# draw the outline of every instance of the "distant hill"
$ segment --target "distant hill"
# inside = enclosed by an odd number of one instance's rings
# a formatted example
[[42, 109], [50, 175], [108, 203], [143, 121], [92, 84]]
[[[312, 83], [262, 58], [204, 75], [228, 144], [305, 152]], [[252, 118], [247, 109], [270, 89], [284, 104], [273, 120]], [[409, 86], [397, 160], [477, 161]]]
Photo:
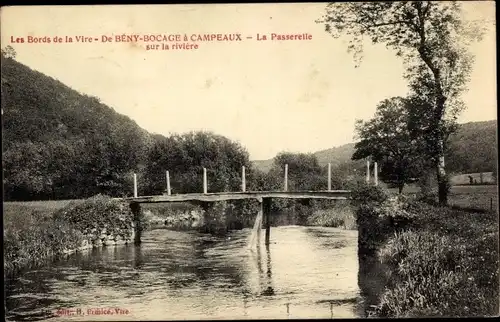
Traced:
[[[449, 151], [446, 160], [448, 171], [456, 173], [469, 173], [493, 171], [496, 165], [498, 152], [497, 151], [496, 135], [497, 123], [495, 120], [480, 122], [472, 122], [460, 124], [458, 130], [450, 138]], [[320, 164], [325, 165], [331, 162], [333, 167], [352, 162], [351, 159], [354, 149], [355, 143], [350, 143], [328, 149], [319, 151], [314, 153], [317, 157]], [[261, 171], [267, 172], [272, 166], [274, 160], [265, 160], [253, 161], [254, 166]]]
[[[315, 152], [314, 154], [318, 159], [319, 164], [322, 166], [332, 163], [332, 166], [335, 167], [341, 164], [346, 163], [351, 161], [351, 157], [354, 152], [354, 143], [349, 143], [341, 146]], [[253, 165], [258, 169], [267, 173], [271, 168], [273, 164], [273, 159], [269, 159], [267, 160], [258, 160], [252, 161]]]
[[448, 156], [446, 162], [448, 170], [457, 173], [472, 173], [493, 171], [497, 165], [497, 159], [498, 155], [497, 146], [497, 120], [492, 121], [472, 122], [461, 124], [457, 132], [451, 135]]
[[11, 58], [1, 56], [1, 88], [3, 131], [3, 151], [2, 160], [4, 171], [4, 190], [6, 199], [21, 199], [63, 197], [74, 198], [85, 197], [100, 193], [119, 195], [127, 173], [138, 168], [144, 156], [144, 151], [152, 140], [151, 136], [128, 117], [115, 112], [112, 108], [102, 103], [96, 98], [82, 94], [70, 88], [57, 80], [31, 69]]
[[331, 162], [333, 168], [334, 167], [344, 163], [352, 161], [350, 160], [354, 152], [354, 143], [350, 143], [329, 149], [319, 151], [314, 153], [317, 157], [320, 165], [326, 165]]
[[253, 166], [257, 169], [259, 170], [268, 173], [271, 168], [273, 164], [273, 159], [270, 159], [266, 160], [255, 160], [251, 161]]

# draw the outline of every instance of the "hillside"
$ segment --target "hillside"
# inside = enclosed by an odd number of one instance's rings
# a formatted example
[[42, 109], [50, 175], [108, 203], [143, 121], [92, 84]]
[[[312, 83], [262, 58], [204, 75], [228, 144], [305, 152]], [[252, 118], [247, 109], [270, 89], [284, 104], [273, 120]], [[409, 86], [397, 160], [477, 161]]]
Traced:
[[129, 118], [116, 112], [110, 107], [103, 104], [96, 98], [81, 94], [55, 79], [33, 70], [11, 58], [2, 56], [1, 94], [3, 115], [3, 146], [4, 190], [6, 199], [49, 198], [56, 196], [76, 198], [90, 196], [97, 193], [110, 193], [119, 194], [126, 173], [138, 168], [144, 155], [144, 150], [152, 140], [149, 134]]
[[[450, 137], [449, 152], [446, 160], [448, 171], [455, 173], [464, 173], [487, 172], [492, 171], [496, 167], [497, 153], [496, 133], [497, 125], [497, 120], [495, 120], [480, 122], [472, 122], [460, 124], [458, 130]], [[334, 167], [351, 162], [351, 157], [354, 152], [354, 142], [336, 147], [320, 151], [314, 153], [317, 157], [320, 164], [324, 166], [330, 162]], [[273, 159], [268, 160], [263, 160], [253, 161], [254, 166], [260, 170], [266, 172], [272, 167]]]
[[458, 173], [467, 173], [486, 172], [493, 171], [497, 164], [497, 159], [498, 155], [497, 148], [497, 120], [478, 122], [472, 122], [461, 124], [457, 132], [451, 136], [450, 141], [447, 165], [450, 171]]

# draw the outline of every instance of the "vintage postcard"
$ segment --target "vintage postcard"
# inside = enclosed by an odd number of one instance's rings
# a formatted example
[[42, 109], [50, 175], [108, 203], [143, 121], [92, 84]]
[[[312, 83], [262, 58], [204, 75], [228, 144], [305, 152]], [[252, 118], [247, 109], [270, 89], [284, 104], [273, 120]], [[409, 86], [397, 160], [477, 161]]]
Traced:
[[497, 316], [499, 309], [498, 185], [495, 3], [491, 1], [374, 1], [364, 2], [238, 4], [46, 6], [9, 6], [1, 8], [1, 99], [2, 121], [4, 308], [7, 321], [210, 320], [401, 317]]

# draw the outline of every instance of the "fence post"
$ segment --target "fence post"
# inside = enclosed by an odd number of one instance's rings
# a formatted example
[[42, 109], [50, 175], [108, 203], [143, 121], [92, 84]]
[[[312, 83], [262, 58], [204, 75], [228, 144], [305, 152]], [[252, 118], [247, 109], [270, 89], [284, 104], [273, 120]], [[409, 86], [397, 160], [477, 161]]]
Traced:
[[366, 182], [369, 183], [370, 181], [370, 162], [371, 161], [367, 160], [366, 173]]
[[288, 164], [285, 164], [285, 168], [284, 181], [284, 191], [286, 192], [288, 189]]
[[328, 163], [328, 191], [331, 191], [331, 163]]
[[137, 190], [137, 176], [135, 172], [133, 177], [134, 179], [134, 198], [137, 198], [138, 197]]
[[170, 195], [171, 195], [171, 190], [170, 183], [169, 172], [167, 169], [166, 173], [167, 189], [167, 194]]
[[374, 182], [375, 186], [378, 186], [378, 166], [377, 162], [374, 162]]
[[203, 168], [203, 188], [204, 194], [206, 194], [208, 189], [207, 188], [207, 172], [206, 168]]
[[242, 191], [245, 192], [246, 190], [246, 179], [245, 166], [242, 166]]

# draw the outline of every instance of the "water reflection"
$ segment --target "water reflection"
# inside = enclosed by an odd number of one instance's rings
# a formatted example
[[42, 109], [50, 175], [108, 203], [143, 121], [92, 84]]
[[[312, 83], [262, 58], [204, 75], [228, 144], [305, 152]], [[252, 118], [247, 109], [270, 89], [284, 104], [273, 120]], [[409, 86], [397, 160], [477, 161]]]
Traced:
[[[261, 244], [262, 243], [258, 242], [256, 247], [257, 261], [257, 265], [259, 272], [259, 277], [260, 295], [265, 296], [271, 296], [275, 294], [272, 284], [272, 269], [271, 254], [270, 245], [268, 244], [265, 245], [266, 261], [264, 262], [261, 255], [262, 250], [261, 249]], [[265, 271], [263, 266], [265, 265]]]
[[[156, 320], [215, 319], [305, 318], [356, 317], [352, 300], [358, 295], [357, 282], [356, 234], [343, 233], [330, 229], [312, 229], [304, 227], [272, 227], [271, 244], [257, 243], [257, 249], [250, 251], [246, 248], [251, 230], [232, 232], [227, 238], [210, 236], [193, 232], [176, 232], [161, 230], [145, 232], [141, 246], [110, 246], [76, 254], [64, 260], [57, 261], [41, 269], [27, 271], [5, 283], [7, 317], [14, 320], [35, 321], [53, 317], [66, 321], [68, 317], [56, 315], [57, 309], [119, 307], [131, 311], [130, 315], [124, 317], [112, 316], [129, 320], [151, 319]], [[330, 247], [336, 241], [345, 247]]]

